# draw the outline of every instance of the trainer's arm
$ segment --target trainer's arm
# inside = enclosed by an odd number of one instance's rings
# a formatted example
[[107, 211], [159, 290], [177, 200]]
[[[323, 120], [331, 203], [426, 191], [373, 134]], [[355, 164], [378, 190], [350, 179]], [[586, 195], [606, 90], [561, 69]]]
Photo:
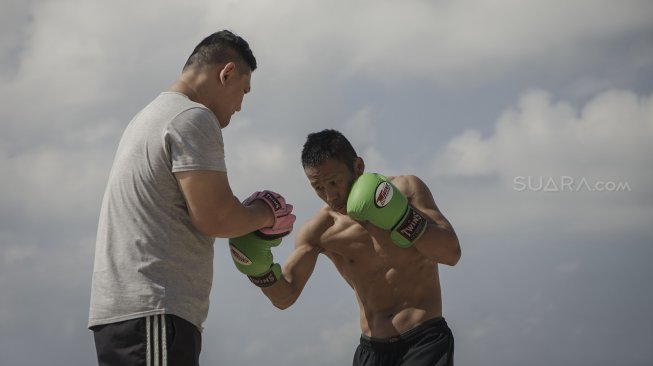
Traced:
[[226, 172], [210, 171], [201, 171], [187, 171], [174, 173], [186, 201], [191, 220], [196, 229], [206, 236], [227, 238], [240, 236], [267, 226], [271, 226], [274, 222], [274, 217], [270, 209], [263, 202], [255, 201], [251, 206], [243, 206], [239, 200], [234, 196], [229, 184]]
[[408, 196], [409, 201], [415, 209], [424, 214], [427, 220], [427, 228], [423, 235], [415, 242], [414, 247], [427, 258], [435, 262], [453, 266], [458, 262], [461, 256], [461, 248], [456, 234], [451, 224], [439, 210], [429, 189], [423, 181], [415, 176], [406, 176], [407, 191], [411, 193]]
[[314, 244], [317, 238], [310, 222], [300, 229], [296, 237], [295, 243], [295, 247], [293, 251], [283, 267], [281, 278], [272, 286], [266, 288], [262, 288], [263, 293], [269, 298], [273, 305], [280, 309], [285, 309], [291, 306], [298, 298], [311, 275], [315, 267], [318, 256], [321, 251], [320, 247]]

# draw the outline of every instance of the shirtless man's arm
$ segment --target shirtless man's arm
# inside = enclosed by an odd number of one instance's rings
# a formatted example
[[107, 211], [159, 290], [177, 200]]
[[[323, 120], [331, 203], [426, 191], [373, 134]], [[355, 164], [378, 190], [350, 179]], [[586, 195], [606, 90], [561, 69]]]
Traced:
[[410, 204], [427, 218], [427, 227], [425, 232], [413, 245], [420, 253], [430, 260], [436, 263], [440, 263], [452, 266], [456, 264], [461, 256], [461, 250], [457, 236], [452, 226], [438, 208], [435, 202], [431, 192], [424, 182], [419, 178], [412, 175], [394, 178], [393, 182], [407, 197]]
[[295, 242], [295, 248], [286, 262], [283, 267], [281, 278], [273, 285], [262, 289], [263, 293], [269, 298], [273, 305], [280, 309], [285, 309], [294, 304], [314, 270], [318, 256], [322, 250], [317, 244], [319, 239], [319, 231], [317, 227], [316, 218], [314, 218], [302, 227], [297, 234]]

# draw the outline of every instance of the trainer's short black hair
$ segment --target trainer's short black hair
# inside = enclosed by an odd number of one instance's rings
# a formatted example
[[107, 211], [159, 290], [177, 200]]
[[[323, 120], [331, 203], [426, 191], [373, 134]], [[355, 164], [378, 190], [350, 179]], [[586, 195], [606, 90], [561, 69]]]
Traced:
[[303, 168], [318, 166], [322, 164], [328, 159], [335, 159], [345, 164], [353, 171], [355, 161], [358, 156], [352, 145], [343, 134], [338, 131], [331, 129], [326, 129], [319, 132], [309, 134], [303, 148], [301, 158]]
[[[245, 67], [249, 68], [249, 72], [253, 72], [257, 67], [256, 60], [247, 42], [239, 36], [227, 30], [223, 30], [214, 33], [203, 39], [194, 49], [183, 68], [185, 70], [191, 67], [199, 67], [216, 65], [229, 62], [235, 62], [239, 69]], [[239, 70], [240, 73], [246, 70]]]

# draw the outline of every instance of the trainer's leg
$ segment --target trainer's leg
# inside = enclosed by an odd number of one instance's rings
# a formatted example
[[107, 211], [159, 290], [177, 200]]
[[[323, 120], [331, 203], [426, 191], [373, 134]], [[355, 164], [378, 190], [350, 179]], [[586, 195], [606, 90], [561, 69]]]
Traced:
[[146, 317], [131, 320], [103, 325], [98, 326], [91, 328], [93, 332], [99, 366], [146, 366], [147, 356]]
[[167, 337], [168, 350], [167, 351], [167, 364], [173, 366], [178, 365], [199, 366], [199, 357], [201, 350], [201, 333], [193, 324], [181, 318], [174, 315], [166, 315]]
[[174, 365], [195, 366], [199, 365], [199, 356], [201, 349], [201, 333], [194, 325], [174, 315], [155, 315], [142, 318], [93, 327], [94, 335], [99, 366], [163, 366]]

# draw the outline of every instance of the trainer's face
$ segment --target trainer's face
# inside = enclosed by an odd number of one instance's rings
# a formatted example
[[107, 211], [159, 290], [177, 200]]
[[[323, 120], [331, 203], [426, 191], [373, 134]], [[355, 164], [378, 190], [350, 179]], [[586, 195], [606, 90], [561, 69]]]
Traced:
[[318, 166], [308, 167], [304, 169], [307, 177], [316, 194], [335, 211], [342, 214], [346, 214], [346, 205], [349, 192], [356, 176], [346, 164], [334, 159], [327, 159], [324, 163]]
[[216, 101], [216, 109], [215, 113], [220, 124], [221, 128], [225, 128], [230, 122], [231, 117], [237, 112], [241, 110], [244, 97], [251, 89], [251, 72], [247, 70], [240, 73], [233, 63], [228, 63], [235, 66], [231, 67], [225, 66], [220, 72], [218, 81], [223, 87], [222, 91]]

